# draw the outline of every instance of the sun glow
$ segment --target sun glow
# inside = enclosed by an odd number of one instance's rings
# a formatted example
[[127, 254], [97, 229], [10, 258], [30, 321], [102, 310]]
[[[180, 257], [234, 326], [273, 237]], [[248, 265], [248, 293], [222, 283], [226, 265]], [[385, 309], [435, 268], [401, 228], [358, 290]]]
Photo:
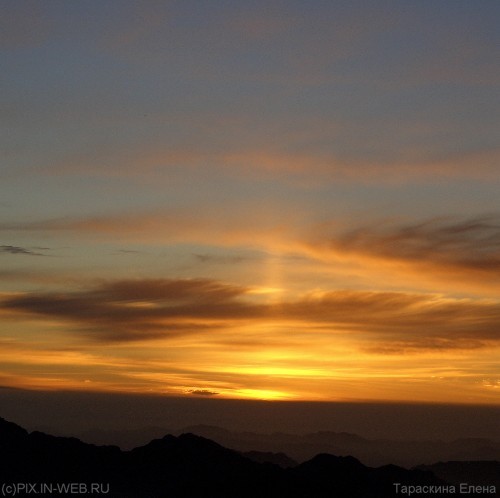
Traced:
[[236, 398], [248, 399], [263, 400], [288, 400], [297, 399], [297, 396], [291, 393], [287, 392], [274, 390], [264, 389], [250, 389], [246, 388], [244, 389], [240, 389], [230, 392], [230, 396]]

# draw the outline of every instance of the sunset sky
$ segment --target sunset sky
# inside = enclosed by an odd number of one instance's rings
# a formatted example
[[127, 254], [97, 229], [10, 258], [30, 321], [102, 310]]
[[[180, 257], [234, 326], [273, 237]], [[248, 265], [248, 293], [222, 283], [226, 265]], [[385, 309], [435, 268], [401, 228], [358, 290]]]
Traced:
[[500, 64], [500, 3], [494, 0], [247, 1], [35, 1], [1, 1], [2, 153], [0, 176], [0, 386], [42, 390], [109, 391], [195, 397], [280, 400], [445, 402], [500, 405]]

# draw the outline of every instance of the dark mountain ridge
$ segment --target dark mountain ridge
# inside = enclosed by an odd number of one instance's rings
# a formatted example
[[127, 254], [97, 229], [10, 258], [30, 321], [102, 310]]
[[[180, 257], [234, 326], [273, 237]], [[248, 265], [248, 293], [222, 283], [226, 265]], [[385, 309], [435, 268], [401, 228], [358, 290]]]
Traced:
[[[365, 466], [355, 458], [321, 454], [302, 464], [284, 469], [272, 463], [259, 463], [208, 439], [188, 433], [177, 436], [168, 435], [130, 451], [123, 451], [115, 446], [100, 446], [84, 443], [76, 438], [56, 437], [37, 432], [29, 433], [15, 424], [0, 418], [0, 483], [11, 486], [18, 482], [33, 486], [28, 494], [26, 488], [17, 490], [16, 496], [30, 496], [42, 485], [72, 484], [86, 487], [88, 496], [103, 494], [108, 497], [141, 498], [265, 498], [269, 497], [298, 498], [378, 498], [395, 496], [395, 483], [406, 486], [430, 486], [438, 490], [447, 484], [428, 470], [409, 470], [394, 466], [374, 468]], [[74, 491], [63, 492], [59, 490], [52, 496], [74, 496]], [[89, 493], [93, 486], [100, 486], [101, 493]], [[451, 496], [447, 492], [432, 496]]]
[[[353, 456], [366, 465], [374, 467], [393, 464], [408, 468], [423, 464], [432, 464], [439, 461], [500, 461], [500, 441], [486, 438], [461, 438], [453, 440], [427, 439], [414, 440], [410, 439], [370, 439], [356, 434], [345, 432], [324, 431], [301, 434], [279, 432], [269, 433], [260, 433], [244, 431], [231, 431], [220, 427], [208, 425], [192, 425], [175, 430], [158, 427], [146, 427], [123, 430], [109, 429], [92, 429], [76, 434], [81, 440], [101, 445], [117, 445], [124, 449], [129, 449], [146, 444], [150, 440], [161, 437], [165, 434], [179, 435], [185, 433], [192, 433], [213, 440], [224, 446], [244, 453], [255, 452], [268, 455], [267, 460], [285, 467], [290, 465], [278, 457], [271, 457], [270, 454], [284, 454], [294, 462], [305, 462], [320, 453], [329, 453], [345, 456]], [[256, 460], [261, 462], [261, 456], [255, 455]], [[45, 432], [49, 430], [40, 428]]]
[[355, 434], [344, 432], [322, 431], [300, 435], [296, 434], [279, 433], [263, 434], [259, 433], [230, 431], [219, 427], [204, 425], [197, 425], [184, 428], [176, 433], [189, 432], [211, 439], [224, 446], [244, 452], [253, 451], [276, 453], [283, 453], [295, 461], [302, 462], [310, 459], [319, 453], [332, 453], [337, 455], [354, 456], [368, 466], [379, 466], [393, 464], [409, 468], [423, 464], [431, 464], [438, 461], [447, 461], [500, 460], [500, 442], [482, 438], [462, 438], [450, 441], [436, 440], [412, 440], [368, 439]]

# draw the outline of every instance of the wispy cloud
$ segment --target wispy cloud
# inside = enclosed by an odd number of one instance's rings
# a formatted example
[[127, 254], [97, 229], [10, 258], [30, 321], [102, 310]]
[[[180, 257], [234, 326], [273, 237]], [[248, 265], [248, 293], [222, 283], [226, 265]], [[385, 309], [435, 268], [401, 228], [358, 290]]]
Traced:
[[[439, 144], [432, 143], [432, 133], [443, 133], [442, 129], [433, 130], [433, 123], [417, 126], [410, 119], [402, 123], [390, 117], [377, 117], [377, 125], [385, 130], [375, 133], [369, 119], [362, 123], [318, 118], [308, 120], [306, 129], [294, 129], [283, 123], [261, 123], [260, 117], [248, 118], [242, 122], [240, 117], [228, 115], [223, 118], [209, 115], [197, 117], [204, 123], [202, 131], [190, 139], [200, 145], [184, 148], [174, 144], [170, 145], [150, 143], [124, 143], [119, 147], [101, 144], [99, 150], [72, 152], [61, 158], [51, 158], [46, 166], [40, 170], [49, 176], [88, 175], [111, 178], [115, 177], [153, 184], [174, 178], [179, 167], [183, 168], [184, 175], [194, 179], [208, 168], [215, 174], [232, 178], [269, 179], [286, 183], [301, 181], [335, 184], [339, 182], [350, 184], [406, 184], [417, 181], [425, 183], [439, 179], [467, 179], [496, 181], [500, 149], [491, 145], [469, 148], [463, 144], [450, 146], [445, 140]], [[207, 144], [205, 127], [209, 127], [214, 119], [219, 119], [218, 127], [234, 136], [235, 120], [240, 131], [230, 144], [222, 143]], [[428, 147], [415, 148], [412, 144], [416, 141], [430, 142]], [[343, 145], [318, 148], [317, 141]], [[187, 129], [192, 119], [178, 117]], [[280, 135], [280, 142], [269, 142], [269, 136]], [[457, 135], [452, 141], [465, 142], [465, 138]], [[450, 128], [450, 123], [441, 123], [441, 127]], [[251, 135], [251, 146], [244, 142]]]
[[[148, 243], [188, 243], [192, 242], [217, 246], [236, 246], [243, 245], [266, 249], [279, 248], [293, 252], [294, 246], [298, 246], [290, 232], [296, 229], [282, 221], [283, 215], [280, 211], [273, 212], [257, 207], [248, 213], [249, 206], [236, 206], [229, 212], [221, 204], [205, 210], [194, 208], [189, 211], [180, 209], [143, 212], [127, 212], [114, 215], [107, 215], [83, 217], [70, 217], [27, 222], [0, 223], [0, 232], [26, 232], [56, 234], [66, 233], [84, 235], [91, 238], [113, 239], [125, 242]], [[200, 260], [208, 261], [202, 253]]]
[[[110, 282], [85, 291], [61, 293], [28, 293], [7, 298], [3, 303], [3, 309], [22, 313], [26, 312], [47, 317], [52, 317], [72, 322], [78, 325], [86, 335], [94, 340], [108, 342], [151, 339], [206, 329], [211, 326], [210, 319], [226, 318], [239, 306], [234, 302], [234, 298], [244, 293], [246, 289], [209, 280], [198, 279], [190, 280], [135, 280]], [[200, 323], [199, 318], [204, 318], [206, 322]]]
[[136, 250], [122, 249], [118, 249], [112, 254], [117, 254], [128, 255], [133, 254], [131, 255], [138, 254], [142, 254], [143, 252]]
[[338, 251], [359, 253], [383, 259], [401, 261], [419, 265], [427, 263], [443, 268], [453, 268], [458, 271], [477, 272], [483, 274], [498, 274], [500, 270], [500, 220], [498, 216], [491, 216], [467, 219], [437, 218], [411, 224], [381, 223], [377, 225], [360, 227], [333, 238], [330, 246]]
[[193, 256], [197, 261], [201, 263], [220, 264], [235, 264], [242, 263], [250, 259], [255, 259], [255, 257], [236, 255], [226, 255], [204, 254], [193, 254]]
[[[0, 253], [5, 253], [17, 255], [41, 256], [45, 256], [42, 253], [33, 251], [33, 250], [17, 246], [7, 245], [1, 245], [0, 248]], [[40, 249], [47, 249], [45, 248], [37, 248]]]
[[[430, 282], [441, 285], [440, 289], [450, 290], [451, 282], [461, 289], [482, 290], [488, 293], [499, 286], [500, 258], [500, 220], [498, 215], [487, 215], [470, 218], [444, 216], [409, 222], [384, 219], [357, 226], [353, 216], [350, 229], [345, 229], [346, 222], [341, 219], [319, 223], [301, 217], [300, 211], [292, 218], [285, 216], [285, 209], [252, 211], [238, 205], [230, 214], [218, 207], [205, 211], [160, 211], [84, 217], [64, 218], [25, 223], [0, 223], [0, 232], [37, 232], [55, 235], [65, 233], [92, 241], [96, 240], [159, 244], [194, 243], [218, 248], [219, 252], [193, 252], [192, 257], [201, 264], [213, 265], [232, 264], [248, 264], [261, 257], [259, 253], [248, 253], [248, 249], [281, 254], [282, 258], [297, 255], [304, 256], [311, 263], [324, 267], [325, 272], [339, 271], [343, 275], [357, 275], [361, 267], [367, 280], [378, 272], [382, 262], [395, 286], [406, 288], [405, 279], [418, 274], [420, 283], [413, 279], [416, 288], [429, 289]], [[2, 251], [17, 254], [40, 254], [32, 249], [4, 245]], [[245, 253], [226, 253], [227, 249], [245, 248]]]
[[[23, 318], [30, 314], [72, 323], [76, 332], [98, 342], [138, 341], [181, 336], [204, 331], [213, 339], [227, 328], [250, 323], [256, 325], [264, 323], [289, 324], [309, 334], [312, 346], [316, 335], [330, 334], [334, 337], [348, 337], [361, 347], [380, 352], [452, 349], [474, 349], [500, 340], [500, 304], [495, 301], [445, 298], [437, 295], [359, 291], [336, 291], [308, 294], [296, 300], [270, 304], [256, 301], [252, 298], [251, 288], [240, 287], [213, 280], [125, 280], [109, 282], [84, 290], [65, 293], [26, 293], [3, 297], [1, 308]], [[255, 347], [259, 347], [259, 337], [255, 336]]]

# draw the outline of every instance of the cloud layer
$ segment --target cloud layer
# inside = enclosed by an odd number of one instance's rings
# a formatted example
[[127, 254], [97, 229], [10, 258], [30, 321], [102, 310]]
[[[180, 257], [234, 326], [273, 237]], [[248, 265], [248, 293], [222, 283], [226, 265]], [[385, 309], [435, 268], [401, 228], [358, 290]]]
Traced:
[[377, 225], [361, 227], [342, 234], [331, 241], [331, 246], [339, 251], [359, 253], [382, 259], [398, 261], [416, 265], [431, 264], [437, 268], [453, 269], [460, 273], [477, 273], [498, 278], [500, 270], [500, 219], [496, 216], [458, 220], [451, 218], [432, 219], [412, 224], [381, 223]]
[[[243, 324], [286, 324], [293, 329], [299, 329], [310, 335], [311, 346], [314, 350], [315, 337], [330, 334], [333, 341], [336, 336], [352, 337], [353, 344], [362, 344], [369, 350], [381, 352], [396, 352], [443, 349], [474, 349], [500, 340], [500, 303], [492, 301], [444, 298], [439, 296], [419, 294], [355, 291], [334, 291], [306, 295], [297, 300], [268, 303], [255, 301], [249, 288], [235, 286], [212, 280], [158, 280], [127, 280], [108, 282], [89, 289], [65, 293], [27, 293], [4, 297], [1, 303], [2, 309], [20, 316], [33, 315], [70, 323], [76, 332], [96, 341], [106, 343], [162, 339], [202, 332], [212, 339], [227, 328], [236, 329]], [[255, 338], [255, 347], [259, 346], [259, 337]]]

